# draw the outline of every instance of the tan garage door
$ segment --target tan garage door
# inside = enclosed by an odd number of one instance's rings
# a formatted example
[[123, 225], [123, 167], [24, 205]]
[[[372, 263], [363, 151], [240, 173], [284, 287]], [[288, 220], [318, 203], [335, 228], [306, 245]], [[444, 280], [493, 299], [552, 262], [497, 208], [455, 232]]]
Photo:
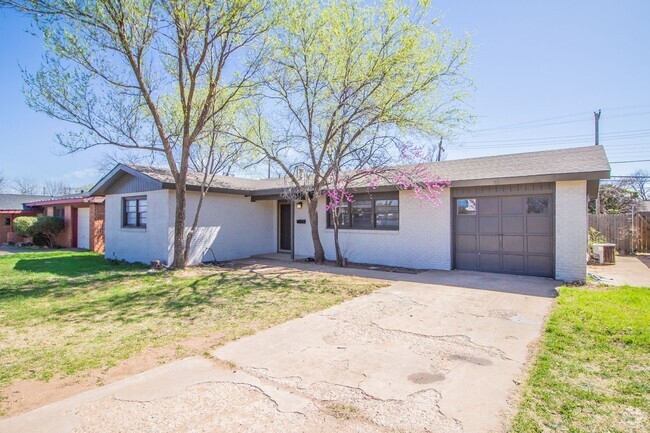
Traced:
[[455, 267], [459, 269], [541, 276], [554, 276], [554, 236], [553, 213], [554, 207], [552, 194], [537, 194], [535, 195], [479, 197], [463, 197], [454, 199], [455, 222], [454, 226], [455, 248]]

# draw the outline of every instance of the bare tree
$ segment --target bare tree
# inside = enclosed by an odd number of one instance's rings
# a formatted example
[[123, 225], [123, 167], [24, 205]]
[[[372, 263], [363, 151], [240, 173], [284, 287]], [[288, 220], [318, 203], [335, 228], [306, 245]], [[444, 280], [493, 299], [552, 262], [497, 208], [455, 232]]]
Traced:
[[158, 152], [152, 152], [136, 151], [119, 148], [115, 148], [112, 152], [105, 153], [97, 162], [96, 167], [100, 173], [107, 174], [119, 164], [132, 165], [143, 165], [150, 166], [165, 165], [166, 163], [164, 156]]
[[[400, 2], [386, 1], [372, 6], [355, 0], [348, 2], [321, 2], [317, 0], [296, 1], [284, 10], [279, 24], [272, 30], [263, 68], [258, 75], [261, 86], [259, 107], [249, 114], [250, 126], [239, 134], [290, 178], [292, 194], [299, 190], [307, 205], [316, 262], [322, 262], [325, 257], [318, 228], [318, 200], [330, 187], [338, 188], [344, 172], [381, 172], [383, 167], [406, 160], [404, 150], [415, 148], [408, 142], [419, 137], [438, 136], [464, 120], [465, 116], [457, 103], [463, 98], [464, 66], [467, 60], [468, 44], [466, 40], [454, 41], [449, 33], [439, 32], [426, 21], [427, 7], [410, 9]], [[307, 173], [303, 180], [296, 175], [298, 167]]]
[[45, 182], [43, 186], [43, 195], [48, 195], [54, 197], [72, 193], [72, 189], [69, 185], [62, 181], [57, 181], [51, 180]]
[[32, 178], [26, 177], [20, 177], [22, 178], [17, 178], [13, 180], [11, 187], [16, 193], [21, 194], [32, 195], [37, 193], [39, 186], [37, 181]]
[[54, 0], [0, 0], [0, 5], [6, 5], [32, 17], [45, 38], [47, 51], [40, 69], [35, 73], [24, 72], [27, 102], [34, 109], [76, 126], [74, 130], [57, 136], [59, 143], [71, 153], [99, 145], [109, 145], [125, 149], [161, 153], [174, 177], [176, 196], [173, 267], [184, 268], [187, 246], [184, 235], [186, 226], [186, 187], [192, 149], [212, 118], [245, 96], [250, 87], [250, 79], [259, 64], [259, 58], [251, 48], [254, 41], [268, 29], [272, 8], [271, 0], [250, 1], [246, 0], [143, 0], [109, 0], [98, 2]]
[[5, 181], [5, 180], [4, 176], [2, 172], [0, 172], [0, 193], [4, 191]]
[[620, 186], [627, 188], [632, 190], [638, 195], [639, 199], [645, 201], [650, 200], [650, 172], [646, 170], [637, 170], [629, 176], [620, 182]]

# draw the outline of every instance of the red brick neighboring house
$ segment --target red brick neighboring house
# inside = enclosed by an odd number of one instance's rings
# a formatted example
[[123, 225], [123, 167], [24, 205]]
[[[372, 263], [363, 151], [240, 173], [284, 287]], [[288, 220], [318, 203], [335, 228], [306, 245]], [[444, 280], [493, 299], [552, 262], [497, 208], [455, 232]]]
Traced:
[[0, 245], [25, 241], [22, 237], [16, 235], [13, 226], [14, 219], [21, 216], [33, 216], [42, 214], [41, 208], [31, 208], [23, 204], [26, 202], [49, 198], [49, 196], [12, 194], [0, 194]]
[[64, 219], [64, 229], [57, 237], [55, 243], [58, 247], [69, 248], [83, 248], [98, 252], [104, 252], [104, 197], [90, 197], [86, 194], [79, 194], [34, 201], [24, 204], [31, 208], [40, 210], [44, 215], [60, 217]]

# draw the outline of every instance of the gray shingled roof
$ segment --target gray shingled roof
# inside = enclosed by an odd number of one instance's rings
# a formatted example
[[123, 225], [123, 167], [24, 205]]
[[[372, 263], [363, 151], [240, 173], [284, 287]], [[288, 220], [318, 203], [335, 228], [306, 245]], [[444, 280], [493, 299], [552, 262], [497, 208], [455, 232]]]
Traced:
[[50, 196], [38, 195], [9, 194], [0, 194], [0, 210], [23, 210], [23, 203], [32, 202], [39, 200], [48, 199], [52, 198]]
[[[216, 176], [211, 186], [214, 188], [228, 189], [253, 192], [259, 190], [279, 188], [283, 188], [289, 185], [287, 178], [256, 179], [252, 179], [229, 176]], [[127, 166], [149, 177], [168, 185], [175, 183], [173, 176], [168, 168], [134, 165]], [[188, 172], [188, 186], [201, 186], [203, 178], [203, 173]]]
[[553, 175], [610, 171], [610, 166], [603, 146], [589, 146], [573, 148], [484, 157], [436, 162], [429, 165], [431, 172], [443, 178], [451, 181], [478, 180], [487, 179]]
[[[609, 177], [610, 166], [602, 146], [583, 147], [555, 150], [453, 160], [430, 163], [426, 165], [431, 173], [452, 182], [452, 186], [464, 186], [469, 183], [494, 180], [499, 183], [528, 181], [524, 178], [536, 177], [537, 181], [550, 181], [554, 178], [566, 180], [571, 179], [583, 179], [596, 180]], [[216, 176], [212, 189], [232, 192], [257, 195], [274, 194], [291, 185], [288, 178], [252, 179], [228, 176]], [[174, 186], [174, 178], [168, 169], [157, 167], [129, 165], [127, 167], [160, 182], [168, 188]], [[188, 177], [188, 187], [199, 187], [204, 174], [189, 172]], [[389, 179], [379, 181], [378, 186], [391, 186]], [[356, 187], [366, 187], [363, 183]]]

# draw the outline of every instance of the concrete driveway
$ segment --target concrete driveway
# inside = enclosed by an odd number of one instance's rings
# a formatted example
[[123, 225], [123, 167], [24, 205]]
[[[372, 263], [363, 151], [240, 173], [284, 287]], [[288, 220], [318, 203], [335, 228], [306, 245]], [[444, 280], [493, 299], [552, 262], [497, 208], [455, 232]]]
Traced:
[[548, 279], [465, 272], [427, 272], [410, 276], [372, 294], [281, 325], [221, 347], [208, 358], [188, 358], [8, 420], [0, 421], [0, 432], [223, 432], [246, 431], [273, 432], [490, 432], [503, 431], [511, 407], [509, 402], [516, 394], [529, 354], [529, 346], [539, 338], [544, 320], [554, 301], [556, 282]]
[[617, 256], [615, 265], [590, 265], [587, 272], [598, 281], [605, 284], [618, 286], [629, 285], [639, 287], [650, 287], [650, 255], [644, 254], [634, 256], [630, 255], [626, 256]]

